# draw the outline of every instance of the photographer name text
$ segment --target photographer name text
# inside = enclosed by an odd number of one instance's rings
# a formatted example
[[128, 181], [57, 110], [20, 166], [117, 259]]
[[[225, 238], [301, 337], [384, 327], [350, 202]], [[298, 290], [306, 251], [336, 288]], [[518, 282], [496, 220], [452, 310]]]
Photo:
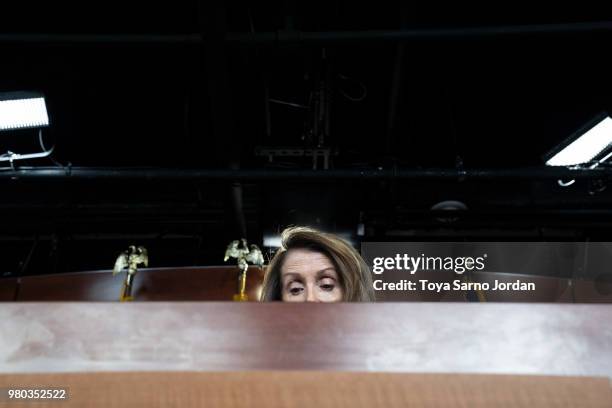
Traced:
[[416, 281], [402, 280], [394, 282], [385, 282], [381, 280], [374, 280], [373, 284], [374, 290], [379, 291], [387, 290], [392, 291], [413, 291], [422, 290], [439, 292], [446, 291], [515, 291], [535, 291], [535, 283], [531, 282], [523, 282], [519, 279], [512, 282], [504, 282], [496, 279], [492, 284], [487, 282], [467, 282], [457, 279], [450, 282], [435, 282], [424, 279]]

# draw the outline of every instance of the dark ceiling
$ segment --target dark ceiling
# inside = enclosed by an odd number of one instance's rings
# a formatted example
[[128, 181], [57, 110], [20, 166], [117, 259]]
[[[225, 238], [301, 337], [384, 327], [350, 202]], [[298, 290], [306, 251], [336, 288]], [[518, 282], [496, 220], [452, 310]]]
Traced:
[[[22, 2], [0, 5], [0, 91], [39, 90], [45, 94], [52, 123], [44, 134], [46, 143], [56, 145], [53, 159], [18, 163], [19, 177], [13, 177], [10, 169], [0, 169], [0, 243], [4, 259], [0, 267], [5, 276], [111, 267], [113, 255], [132, 242], [145, 243], [156, 256], [157, 264], [218, 264], [225, 242], [244, 234], [260, 244], [264, 234], [292, 223], [305, 223], [336, 231], [356, 232], [359, 222], [365, 225], [365, 236], [355, 239], [550, 239], [606, 239], [612, 222], [610, 207], [612, 200], [605, 181], [584, 179], [565, 189], [552, 177], [467, 179], [432, 177], [402, 179], [322, 178], [307, 182], [291, 177], [238, 182], [197, 176], [156, 177], [155, 168], [171, 171], [205, 169], [312, 170], [312, 158], [279, 156], [272, 161], [255, 153], [263, 148], [330, 149], [329, 170], [414, 169], [485, 169], [495, 171], [542, 168], [543, 155], [599, 112], [610, 110], [611, 95], [609, 47], [612, 29], [612, 13], [586, 6], [543, 8], [495, 2], [488, 7], [424, 2], [366, 5], [348, 1], [239, 3], [186, 1], [141, 3], [112, 1], [69, 4]], [[0, 134], [0, 151], [30, 151], [39, 148], [31, 131]], [[151, 170], [148, 177], [72, 177], [71, 169], [125, 171], [126, 167]], [[468, 207], [461, 217], [448, 219], [429, 212], [435, 202], [461, 199]], [[57, 169], [61, 177], [26, 177], [40, 169]]]

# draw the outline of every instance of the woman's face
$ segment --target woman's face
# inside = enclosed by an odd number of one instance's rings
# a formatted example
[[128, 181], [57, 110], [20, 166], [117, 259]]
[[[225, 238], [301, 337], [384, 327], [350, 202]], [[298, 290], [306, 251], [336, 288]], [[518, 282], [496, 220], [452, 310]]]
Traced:
[[291, 249], [286, 253], [281, 270], [282, 300], [286, 302], [337, 302], [342, 300], [344, 291], [339, 281], [337, 272], [331, 260], [325, 255], [319, 252], [307, 249]]

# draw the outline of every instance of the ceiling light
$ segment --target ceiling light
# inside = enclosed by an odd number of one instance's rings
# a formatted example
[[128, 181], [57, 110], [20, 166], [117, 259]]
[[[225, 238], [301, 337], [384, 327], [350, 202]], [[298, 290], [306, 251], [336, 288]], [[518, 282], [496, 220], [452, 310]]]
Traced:
[[590, 162], [600, 155], [612, 145], [612, 119], [606, 114], [601, 114], [589, 122], [547, 155], [546, 165], [551, 166], [573, 166]]
[[40, 128], [49, 126], [49, 121], [44, 96], [36, 92], [12, 92], [8, 93], [0, 93], [0, 131], [4, 131], [33, 128]]

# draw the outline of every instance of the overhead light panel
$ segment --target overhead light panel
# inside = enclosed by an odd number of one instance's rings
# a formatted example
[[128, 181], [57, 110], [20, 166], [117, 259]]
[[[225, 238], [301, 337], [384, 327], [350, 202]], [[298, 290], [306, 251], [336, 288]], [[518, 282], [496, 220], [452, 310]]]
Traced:
[[594, 119], [547, 155], [546, 165], [551, 166], [573, 166], [591, 162], [599, 156], [612, 145], [612, 119], [606, 114], [601, 114]]
[[40, 128], [49, 126], [49, 119], [44, 96], [36, 92], [12, 92], [8, 93], [0, 93], [0, 131], [4, 131], [33, 128]]
[[44, 146], [42, 134], [42, 129], [49, 126], [49, 119], [44, 96], [41, 92], [25, 91], [9, 92], [0, 93], [0, 132], [7, 131], [18, 131], [24, 129], [36, 129], [42, 152], [36, 153], [21, 154], [10, 151], [0, 155], [0, 162], [9, 162], [14, 170], [14, 162], [18, 160], [34, 159], [47, 157], [53, 152], [54, 146], [47, 150]]
[[265, 247], [276, 248], [280, 248], [282, 243], [281, 236], [277, 234], [278, 235], [264, 235], [263, 242], [263, 246]]
[[[263, 246], [269, 248], [282, 248], [282, 238], [280, 234], [264, 234], [263, 241]], [[357, 244], [353, 241], [351, 232], [341, 232], [339, 233], [335, 233], [338, 237], [342, 238], [350, 244], [354, 246]]]

